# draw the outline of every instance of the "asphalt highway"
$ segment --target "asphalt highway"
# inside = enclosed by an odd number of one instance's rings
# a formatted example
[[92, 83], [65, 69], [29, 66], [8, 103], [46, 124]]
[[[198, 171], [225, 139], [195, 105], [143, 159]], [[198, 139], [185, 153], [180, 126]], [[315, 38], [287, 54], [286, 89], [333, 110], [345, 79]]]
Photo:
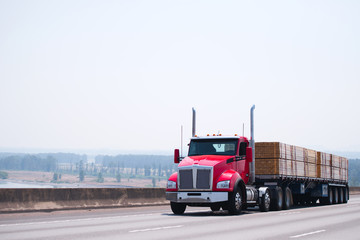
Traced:
[[176, 239], [217, 239], [221, 240], [230, 239], [298, 239], [304, 240], [313, 239], [360, 239], [360, 195], [351, 195], [349, 203], [327, 206], [295, 207], [290, 210], [283, 211], [262, 213], [255, 209], [246, 210], [243, 214], [235, 216], [228, 215], [225, 211], [213, 212], [208, 208], [187, 208], [185, 214], [180, 216], [173, 215], [169, 206], [142, 207], [109, 209], [66, 211], [6, 214], [0, 214], [0, 239], [4, 240], [17, 239], [50, 239], [54, 240], [61, 239], [87, 239]]

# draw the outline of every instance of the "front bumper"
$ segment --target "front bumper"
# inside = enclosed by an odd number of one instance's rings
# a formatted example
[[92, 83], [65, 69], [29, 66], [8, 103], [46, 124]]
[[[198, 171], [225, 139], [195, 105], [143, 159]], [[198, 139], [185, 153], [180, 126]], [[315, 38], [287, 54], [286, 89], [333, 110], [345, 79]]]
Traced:
[[228, 192], [166, 192], [166, 199], [172, 201], [170, 202], [187, 203], [208, 203], [223, 202], [228, 201]]

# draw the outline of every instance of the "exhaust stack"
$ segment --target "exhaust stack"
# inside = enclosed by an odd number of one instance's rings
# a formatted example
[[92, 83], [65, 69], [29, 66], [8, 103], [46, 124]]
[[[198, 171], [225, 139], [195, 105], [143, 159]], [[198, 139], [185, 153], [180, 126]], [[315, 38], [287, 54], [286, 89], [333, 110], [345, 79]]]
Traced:
[[251, 133], [250, 140], [250, 146], [252, 149], [252, 159], [250, 167], [250, 174], [249, 183], [252, 184], [255, 182], [255, 148], [254, 131], [254, 114], [255, 106], [254, 104], [251, 108], [250, 113], [250, 135]]
[[192, 108], [192, 137], [195, 137], [196, 133], [196, 112], [194, 108]]

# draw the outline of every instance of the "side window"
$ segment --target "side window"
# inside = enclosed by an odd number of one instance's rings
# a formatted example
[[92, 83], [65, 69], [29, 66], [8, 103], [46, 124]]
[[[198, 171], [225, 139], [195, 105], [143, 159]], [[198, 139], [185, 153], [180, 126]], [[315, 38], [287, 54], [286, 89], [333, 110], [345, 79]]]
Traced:
[[246, 151], [247, 143], [245, 142], [241, 142], [240, 144], [239, 155], [241, 156], [246, 155]]

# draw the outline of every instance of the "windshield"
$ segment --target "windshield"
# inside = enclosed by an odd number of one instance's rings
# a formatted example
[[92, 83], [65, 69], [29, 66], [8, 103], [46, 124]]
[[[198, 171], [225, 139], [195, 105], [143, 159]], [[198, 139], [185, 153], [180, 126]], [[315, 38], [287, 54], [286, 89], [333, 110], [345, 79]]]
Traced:
[[196, 139], [191, 141], [189, 151], [189, 156], [204, 155], [236, 155], [237, 145], [238, 140], [234, 139], [200, 139], [198, 140]]

